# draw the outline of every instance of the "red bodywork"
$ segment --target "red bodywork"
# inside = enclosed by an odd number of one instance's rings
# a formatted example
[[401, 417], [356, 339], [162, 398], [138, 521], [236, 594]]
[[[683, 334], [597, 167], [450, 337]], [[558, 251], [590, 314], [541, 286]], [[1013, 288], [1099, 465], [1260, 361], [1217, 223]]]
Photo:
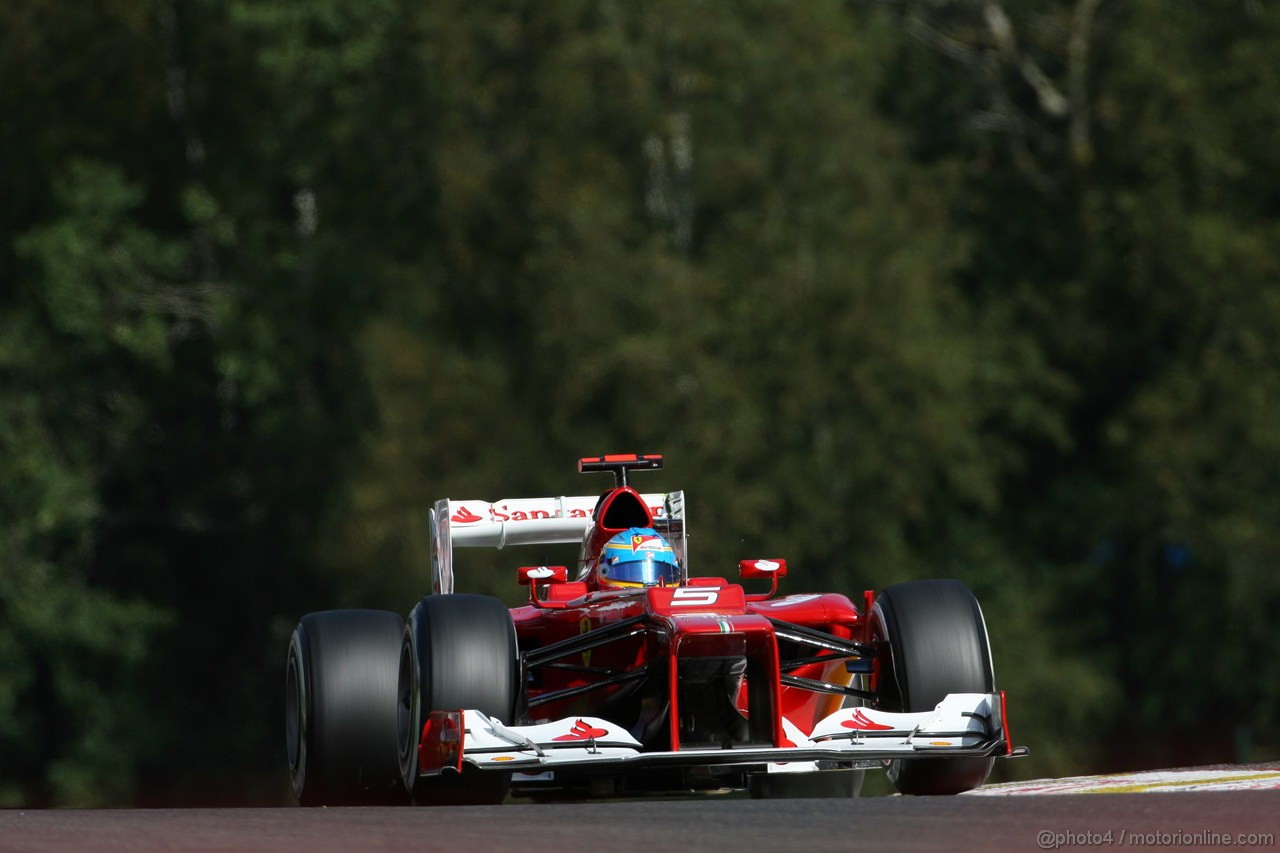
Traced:
[[[850, 641], [862, 635], [863, 617], [847, 597], [839, 594], [805, 595], [772, 600], [749, 600], [742, 587], [721, 578], [694, 578], [685, 586], [619, 591], [588, 591], [584, 582], [544, 586], [537, 603], [511, 610], [523, 653], [639, 618], [643, 629], [596, 647], [570, 653], [553, 666], [543, 666], [527, 684], [530, 722], [586, 715], [604, 716], [646, 735], [658, 747], [677, 751], [692, 727], [682, 724], [680, 683], [681, 662], [699, 659], [738, 662], [742, 677], [726, 671], [733, 704], [747, 722], [749, 741], [758, 745], [786, 746], [781, 720], [783, 715], [807, 735], [816, 722], [837, 710], [843, 697], [782, 685], [775, 620], [813, 629]], [[844, 656], [828, 653], [829, 662], [820, 660], [789, 669], [789, 674], [842, 686], [850, 682]], [[539, 703], [540, 697], [598, 684], [604, 674], [647, 671], [647, 677]], [[661, 742], [655, 739], [654, 727], [665, 728]], [[636, 694], [634, 702], [621, 701], [627, 693]]]

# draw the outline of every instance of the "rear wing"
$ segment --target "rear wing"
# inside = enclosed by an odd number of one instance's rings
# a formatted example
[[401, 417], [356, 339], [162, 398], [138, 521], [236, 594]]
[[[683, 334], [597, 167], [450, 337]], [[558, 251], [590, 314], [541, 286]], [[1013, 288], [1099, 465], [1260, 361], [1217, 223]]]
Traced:
[[[581, 543], [592, 519], [598, 496], [555, 497], [506, 499], [492, 502], [480, 500], [440, 500], [430, 512], [431, 588], [432, 594], [445, 594], [454, 592], [453, 553], [454, 547], [490, 547], [498, 549], [518, 545], [540, 545]], [[670, 541], [682, 566], [687, 567], [684, 496], [682, 491], [667, 493], [648, 493], [640, 495], [653, 515], [655, 528]]]

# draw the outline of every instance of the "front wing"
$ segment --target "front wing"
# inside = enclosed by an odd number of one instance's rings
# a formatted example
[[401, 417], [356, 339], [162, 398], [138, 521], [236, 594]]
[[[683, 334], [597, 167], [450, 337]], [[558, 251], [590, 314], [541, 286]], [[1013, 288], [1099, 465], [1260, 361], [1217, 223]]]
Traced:
[[988, 694], [949, 694], [932, 712], [896, 713], [864, 708], [844, 708], [821, 720], [807, 737], [785, 717], [783, 727], [789, 746], [736, 746], [732, 748], [687, 748], [676, 751], [646, 751], [623, 727], [596, 717], [574, 717], [536, 725], [507, 726], [475, 709], [430, 713], [419, 748], [420, 775], [438, 775], [448, 768], [462, 771], [464, 763], [482, 770], [533, 772], [614, 765], [623, 768], [769, 764], [782, 762], [863, 761], [944, 757], [980, 757], [1014, 755], [1024, 750], [1014, 750], [1009, 739], [1003, 692]]

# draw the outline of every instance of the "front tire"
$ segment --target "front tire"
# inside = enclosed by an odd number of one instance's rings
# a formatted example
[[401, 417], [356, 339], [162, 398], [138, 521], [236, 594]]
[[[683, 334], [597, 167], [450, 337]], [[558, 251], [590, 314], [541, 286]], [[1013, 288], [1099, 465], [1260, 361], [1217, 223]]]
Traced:
[[[992, 693], [996, 689], [987, 633], [980, 606], [971, 591], [957, 580], [923, 580], [889, 586], [877, 596], [872, 612], [874, 638], [888, 642], [888, 655], [880, 658], [876, 706], [885, 711], [920, 712], [932, 710], [949, 693]], [[987, 780], [995, 760], [991, 758], [936, 758], [890, 761], [888, 778], [901, 794], [924, 795], [950, 795], [977, 788]]]
[[403, 619], [396, 613], [370, 610], [337, 610], [304, 615], [291, 638], [286, 667], [286, 748], [294, 794], [303, 806], [400, 804], [406, 801], [399, 775], [396, 710], [398, 662]]
[[519, 660], [516, 634], [509, 611], [500, 600], [486, 596], [461, 594], [429, 595], [414, 608], [404, 629], [399, 660], [399, 766], [404, 785], [419, 805], [500, 804], [509, 792], [511, 773], [466, 768], [462, 774], [449, 770], [436, 777], [419, 778], [418, 743], [428, 712], [476, 709], [508, 725], [513, 722], [519, 690]]

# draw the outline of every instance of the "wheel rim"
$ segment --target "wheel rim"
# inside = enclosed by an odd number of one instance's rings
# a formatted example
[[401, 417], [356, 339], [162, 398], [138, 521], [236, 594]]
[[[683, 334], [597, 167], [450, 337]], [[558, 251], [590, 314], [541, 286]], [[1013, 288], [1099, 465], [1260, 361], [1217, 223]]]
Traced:
[[415, 769], [414, 752], [417, 745], [414, 735], [418, 713], [415, 683], [416, 670], [411, 642], [406, 641], [402, 647], [399, 669], [398, 684], [399, 697], [397, 715], [401, 770], [407, 784], [411, 784]]
[[287, 753], [291, 774], [296, 781], [303, 765], [305, 756], [306, 712], [305, 678], [300, 670], [296, 643], [291, 646], [287, 667], [285, 707]]
[[869, 615], [872, 621], [872, 630], [871, 637], [873, 645], [890, 649], [884, 654], [878, 654], [873, 665], [876, 683], [876, 697], [872, 702], [872, 706], [881, 710], [899, 712], [903, 710], [900, 698], [895, 699], [898, 689], [894, 671], [892, 652], [887, 631], [880, 608], [876, 606], [871, 610]]

